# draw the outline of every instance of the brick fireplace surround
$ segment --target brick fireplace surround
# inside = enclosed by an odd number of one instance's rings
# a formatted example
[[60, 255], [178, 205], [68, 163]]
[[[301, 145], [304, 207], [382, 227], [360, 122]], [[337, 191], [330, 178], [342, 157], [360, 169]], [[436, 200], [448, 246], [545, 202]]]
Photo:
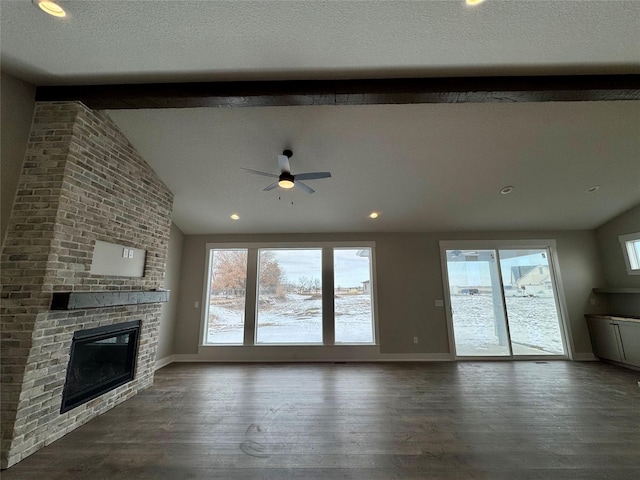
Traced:
[[[153, 381], [160, 311], [159, 303], [62, 311], [50, 311], [53, 292], [159, 290], [163, 285], [170, 230], [173, 195], [130, 144], [105, 113], [90, 110], [78, 102], [37, 102], [13, 210], [2, 250], [2, 342], [1, 346], [2, 404], [1, 468], [7, 468], [151, 385]], [[141, 319], [142, 325], [136, 372], [134, 380], [63, 414], [59, 414], [73, 331]], [[145, 272], [142, 278], [90, 275], [93, 248], [96, 239], [147, 250]]]

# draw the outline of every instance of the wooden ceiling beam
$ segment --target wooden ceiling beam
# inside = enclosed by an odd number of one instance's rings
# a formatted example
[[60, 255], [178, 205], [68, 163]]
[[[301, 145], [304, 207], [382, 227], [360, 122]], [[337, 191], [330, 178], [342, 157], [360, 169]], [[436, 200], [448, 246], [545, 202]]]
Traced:
[[426, 78], [342, 80], [256, 81], [109, 85], [53, 86], [37, 87], [36, 101], [79, 101], [94, 109], [116, 109], [222, 107], [294, 106], [309, 105], [360, 105], [446, 103], [499, 103], [577, 101], [619, 101], [640, 100], [640, 74], [621, 75], [541, 76]]

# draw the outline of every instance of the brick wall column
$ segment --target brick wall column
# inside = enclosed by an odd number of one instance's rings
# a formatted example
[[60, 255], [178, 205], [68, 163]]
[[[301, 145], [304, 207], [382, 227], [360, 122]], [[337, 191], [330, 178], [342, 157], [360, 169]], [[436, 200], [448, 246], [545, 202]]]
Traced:
[[[160, 311], [160, 305], [141, 305], [63, 312], [49, 310], [53, 291], [140, 290], [162, 288], [170, 230], [172, 194], [107, 116], [75, 102], [46, 102], [37, 104], [13, 211], [2, 252], [2, 351], [2, 447], [1, 465], [4, 469], [152, 384]], [[137, 319], [143, 321], [135, 377], [133, 381], [61, 415], [59, 409], [73, 331]], [[146, 249], [147, 256], [144, 278], [91, 275], [89, 271], [96, 239]]]

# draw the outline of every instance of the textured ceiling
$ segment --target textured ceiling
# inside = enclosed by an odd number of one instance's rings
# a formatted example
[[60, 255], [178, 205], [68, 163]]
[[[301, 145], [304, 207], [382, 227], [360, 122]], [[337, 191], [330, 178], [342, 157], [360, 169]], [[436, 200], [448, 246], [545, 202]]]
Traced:
[[1, 0], [2, 68], [35, 84], [113, 83], [239, 79], [282, 79], [429, 76], [574, 73], [627, 73], [640, 71], [640, 1], [520, 1], [490, 0], [472, 9], [461, 0], [421, 1], [175, 1], [59, 0], [69, 13], [62, 21], [43, 14], [28, 0]]
[[[186, 233], [256, 233], [301, 232], [536, 230], [547, 229], [591, 229], [640, 202], [640, 102], [577, 102], [567, 103], [273, 107], [212, 109], [120, 110], [108, 113], [175, 194], [174, 222]], [[334, 177], [306, 182], [317, 191], [311, 195], [298, 191], [261, 191], [274, 180], [244, 172], [240, 167], [278, 173], [277, 156], [286, 147], [293, 149], [292, 173], [330, 170]], [[508, 184], [516, 187], [510, 196], [500, 195], [499, 190]], [[373, 209], [382, 213], [376, 221], [366, 218]], [[594, 184], [601, 188], [591, 195], [585, 191]], [[237, 212], [242, 219], [233, 222], [228, 216]]]
[[[111, 111], [112, 117], [175, 194], [174, 221], [187, 233], [324, 232], [567, 229], [593, 228], [640, 202], [640, 102], [581, 103], [327, 106]], [[37, 85], [182, 81], [409, 77], [489, 75], [640, 73], [640, 1], [490, 1], [471, 9], [461, 0], [423, 1], [116, 1], [58, 0], [69, 12], [63, 21], [42, 14], [29, 0], [0, 0], [0, 45], [2, 70]], [[261, 192], [271, 179], [242, 172], [239, 166], [276, 172], [276, 155], [288, 146], [294, 150], [293, 171], [331, 170], [334, 178], [307, 182], [318, 191], [314, 194]], [[505, 185], [516, 186], [509, 197], [497, 193]], [[382, 213], [374, 223], [366, 215], [374, 209]], [[597, 183], [599, 191], [587, 195], [586, 188]], [[231, 222], [229, 214], [239, 212], [242, 220]]]

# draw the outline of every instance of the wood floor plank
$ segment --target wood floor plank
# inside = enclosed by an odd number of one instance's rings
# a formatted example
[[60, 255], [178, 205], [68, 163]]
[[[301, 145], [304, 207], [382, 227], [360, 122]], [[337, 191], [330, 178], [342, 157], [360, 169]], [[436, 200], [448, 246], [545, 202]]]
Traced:
[[253, 480], [323, 479], [380, 480], [400, 479], [483, 480], [632, 480], [640, 479], [640, 373], [609, 364], [562, 362], [498, 362], [359, 364], [173, 364], [157, 371], [155, 385], [3, 472], [2, 480], [198, 479]]

